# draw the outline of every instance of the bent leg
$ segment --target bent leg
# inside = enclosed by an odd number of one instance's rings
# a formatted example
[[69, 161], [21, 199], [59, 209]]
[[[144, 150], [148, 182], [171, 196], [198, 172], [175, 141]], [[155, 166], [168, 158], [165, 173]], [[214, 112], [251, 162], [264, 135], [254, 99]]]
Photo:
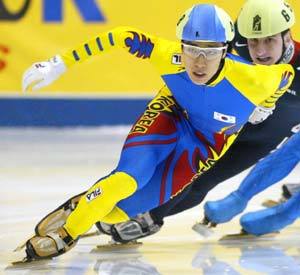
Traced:
[[71, 236], [74, 239], [89, 230], [92, 225], [103, 218], [111, 212], [115, 206], [117, 202], [133, 194], [137, 187], [135, 179], [125, 173], [117, 172], [101, 180], [92, 187], [87, 192], [80, 200], [77, 207], [69, 216], [64, 227]]
[[135, 178], [138, 184], [138, 189], [143, 188], [149, 181], [155, 172], [156, 168], [161, 162], [165, 161], [172, 152], [176, 146], [178, 141], [179, 131], [178, 127], [183, 117], [180, 109], [176, 104], [173, 98], [170, 94], [167, 88], [163, 88], [160, 92], [148, 105], [145, 111], [132, 128], [124, 144], [118, 165], [116, 170], [124, 172]]
[[259, 235], [265, 234], [273, 232], [280, 230], [293, 223], [300, 215], [300, 193], [297, 193], [286, 202], [271, 208], [265, 209], [259, 211], [247, 213], [241, 217], [240, 223], [244, 230], [250, 234]]
[[300, 133], [294, 135], [285, 142], [282, 146], [260, 161], [257, 164], [250, 172], [242, 182], [239, 187], [238, 190], [243, 196], [249, 200], [254, 196], [263, 190], [279, 181], [288, 175], [294, 168], [300, 160]]
[[[145, 112], [133, 127], [126, 140], [121, 154], [119, 163], [114, 173], [96, 183], [93, 187], [89, 189], [76, 208], [68, 218], [65, 227], [67, 231], [74, 239], [85, 232], [95, 223], [105, 218], [114, 208], [118, 202], [130, 196], [136, 191], [146, 186], [156, 170], [157, 166], [167, 158], [175, 147], [177, 140], [177, 122], [179, 114], [178, 109], [172, 97], [168, 95], [168, 91], [165, 87], [149, 104]], [[124, 221], [124, 214], [118, 218], [114, 217], [114, 222], [120, 222]]]

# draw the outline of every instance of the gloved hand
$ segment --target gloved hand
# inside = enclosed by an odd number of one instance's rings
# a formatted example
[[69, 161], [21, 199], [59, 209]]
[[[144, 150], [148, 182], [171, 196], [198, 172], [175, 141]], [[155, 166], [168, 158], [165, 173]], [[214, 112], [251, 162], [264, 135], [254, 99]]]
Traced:
[[241, 195], [238, 191], [234, 191], [224, 198], [220, 200], [214, 201], [210, 201], [206, 202], [204, 206], [205, 216], [209, 221], [217, 224], [220, 223], [224, 223], [229, 221], [235, 216], [240, 213], [246, 208], [248, 201], [246, 198]]
[[23, 75], [22, 88], [23, 91], [27, 91], [31, 87], [33, 91], [41, 88], [50, 84], [62, 75], [66, 70], [66, 66], [60, 56], [56, 55], [48, 61], [41, 62], [35, 63], [28, 69], [27, 69]]
[[271, 108], [267, 108], [262, 106], [257, 106], [253, 112], [250, 116], [248, 120], [251, 124], [258, 124], [262, 122], [268, 118], [269, 116], [273, 114], [273, 110], [275, 109], [275, 106]]

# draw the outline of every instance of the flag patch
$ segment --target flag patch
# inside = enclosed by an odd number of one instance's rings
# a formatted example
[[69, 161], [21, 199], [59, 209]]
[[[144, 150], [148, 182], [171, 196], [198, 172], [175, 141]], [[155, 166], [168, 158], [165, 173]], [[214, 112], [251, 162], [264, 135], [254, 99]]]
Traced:
[[218, 112], [214, 112], [214, 119], [219, 121], [227, 123], [234, 124], [236, 123], [236, 117], [234, 116], [226, 115]]

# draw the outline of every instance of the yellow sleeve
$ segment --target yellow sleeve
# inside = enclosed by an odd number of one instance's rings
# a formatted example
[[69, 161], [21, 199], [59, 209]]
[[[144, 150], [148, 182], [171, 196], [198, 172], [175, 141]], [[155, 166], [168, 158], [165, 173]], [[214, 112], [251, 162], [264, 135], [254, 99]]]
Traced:
[[172, 73], [179, 70], [179, 65], [172, 61], [173, 55], [180, 54], [181, 50], [180, 43], [170, 41], [153, 36], [131, 27], [119, 27], [99, 34], [95, 37], [68, 51], [61, 56], [67, 67], [68, 67], [86, 60], [87, 59], [96, 55], [100, 55], [106, 53], [115, 48], [121, 48], [123, 49], [136, 58], [148, 60], [156, 66], [160, 74]]
[[[281, 72], [281, 76], [279, 84], [278, 83], [278, 79], [276, 79], [277, 86], [276, 84], [277, 89], [266, 99], [258, 105], [268, 108], [272, 108], [275, 104], [278, 99], [287, 91], [291, 84], [294, 78], [295, 74], [294, 70], [292, 66], [288, 64], [284, 64], [288, 66], [282, 66], [283, 72]], [[285, 70], [284, 67], [288, 67]], [[280, 65], [276, 65], [277, 67]]]
[[[233, 85], [246, 97], [256, 106], [260, 105], [269, 108], [273, 107], [280, 96], [284, 94], [292, 83], [294, 76], [294, 71], [293, 67], [289, 64], [281, 64], [268, 66], [264, 65], [251, 65], [233, 61], [234, 60], [229, 60], [225, 62], [232, 63], [228, 65], [229, 70], [227, 76], [232, 85]], [[236, 69], [230, 69], [234, 67]]]

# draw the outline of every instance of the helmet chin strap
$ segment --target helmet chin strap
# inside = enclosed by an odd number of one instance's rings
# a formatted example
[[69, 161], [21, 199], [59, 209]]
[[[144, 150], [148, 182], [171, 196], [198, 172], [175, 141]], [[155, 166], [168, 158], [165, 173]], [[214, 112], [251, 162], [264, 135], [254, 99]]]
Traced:
[[[223, 56], [221, 60], [217, 71], [205, 84], [206, 85], [208, 85], [214, 81], [219, 75], [224, 66], [225, 61], [225, 57], [227, 56]], [[228, 52], [228, 48], [224, 50], [223, 51], [222, 55], [223, 55]], [[225, 45], [229, 46], [229, 45], [228, 41]]]
[[225, 61], [223, 57], [220, 62], [219, 67], [217, 71], [205, 84], [205, 85], [209, 85], [210, 84], [214, 81], [216, 80], [224, 66]]
[[287, 47], [285, 46], [284, 39], [284, 33], [281, 33], [282, 41], [283, 43], [282, 54], [281, 56], [275, 64], [279, 64], [281, 63], [286, 64], [290, 62], [294, 54], [295, 48], [294, 42], [292, 40]]

